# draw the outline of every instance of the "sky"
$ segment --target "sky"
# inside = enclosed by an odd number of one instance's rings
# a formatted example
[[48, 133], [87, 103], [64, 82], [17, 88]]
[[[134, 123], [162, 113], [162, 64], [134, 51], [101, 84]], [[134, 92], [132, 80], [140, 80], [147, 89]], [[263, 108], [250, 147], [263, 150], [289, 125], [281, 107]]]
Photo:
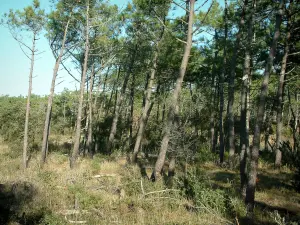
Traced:
[[[17, 41], [13, 39], [9, 31], [6, 27], [0, 25], [0, 63], [1, 67], [0, 78], [0, 95], [18, 96], [20, 95], [27, 96], [29, 79], [30, 61], [24, 54], [20, 48]], [[55, 61], [47, 40], [42, 33], [37, 42], [37, 48], [41, 53], [35, 61], [33, 77], [33, 89], [31, 93], [41, 95], [48, 95], [50, 91], [50, 87], [52, 78], [52, 74]], [[78, 88], [78, 83], [60, 67], [58, 74], [58, 77], [56, 89], [56, 94], [64, 90], [64, 88], [73, 89]], [[5, 13], [9, 12], [9, 9], [18, 10], [32, 4], [32, 0], [0, 0], [0, 18]], [[49, 12], [51, 8], [50, 0], [40, 0], [41, 4], [41, 8]], [[120, 7], [126, 5], [129, 0], [110, 0], [111, 4], [116, 4]]]
[[[12, 36], [7, 28], [0, 25], [0, 64], [1, 68], [0, 77], [0, 95], [19, 96], [27, 96], [29, 79], [30, 61], [24, 54], [20, 48], [18, 42], [12, 38]], [[37, 48], [41, 53], [36, 57], [33, 75], [33, 86], [32, 93], [40, 95], [48, 95], [50, 91], [50, 87], [52, 78], [52, 74], [55, 61], [47, 40], [43, 34], [41, 34], [37, 43]], [[79, 88], [79, 84], [60, 66], [56, 83], [55, 92], [57, 93], [61, 92], [66, 88], [72, 90]], [[32, 0], [0, 0], [0, 18], [11, 9], [15, 10], [20, 9], [20, 10], [27, 6], [32, 4]], [[116, 4], [120, 8], [124, 8], [130, 0], [107, 0], [112, 4]], [[50, 0], [40, 0], [41, 6], [46, 12], [50, 12], [51, 8]], [[180, 9], [177, 9], [175, 14], [181, 14]], [[210, 3], [207, 3], [203, 10], [207, 9]], [[80, 76], [78, 73], [77, 77], [80, 81]]]

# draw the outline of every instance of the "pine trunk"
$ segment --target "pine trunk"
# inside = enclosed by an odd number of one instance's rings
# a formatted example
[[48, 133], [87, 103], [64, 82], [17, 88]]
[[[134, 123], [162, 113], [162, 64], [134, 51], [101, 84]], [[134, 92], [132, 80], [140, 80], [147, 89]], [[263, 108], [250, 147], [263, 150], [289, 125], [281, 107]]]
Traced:
[[84, 97], [85, 86], [86, 80], [87, 66], [89, 51], [89, 1], [87, 1], [86, 18], [86, 35], [85, 40], [86, 38], [85, 45], [85, 54], [84, 58], [83, 71], [81, 79], [80, 90], [79, 102], [77, 115], [76, 128], [75, 136], [74, 145], [73, 151], [70, 158], [70, 168], [74, 168], [77, 158], [79, 154], [80, 143], [81, 133], [81, 128], [82, 112]]
[[167, 121], [165, 126], [159, 154], [155, 166], [152, 176], [152, 179], [155, 180], [160, 174], [165, 161], [166, 154], [170, 138], [170, 133], [173, 125], [174, 119], [179, 115], [176, 115], [176, 111], [178, 111], [178, 99], [182, 87], [182, 83], [185, 75], [189, 58], [192, 45], [193, 25], [194, 12], [194, 8], [195, 0], [190, 0], [189, 15], [187, 38], [187, 39], [179, 73], [176, 83], [168, 113]]
[[287, 64], [287, 60], [289, 52], [289, 42], [291, 34], [290, 31], [290, 26], [289, 21], [288, 19], [287, 27], [287, 31], [285, 43], [284, 55], [281, 64], [281, 70], [279, 78], [279, 82], [277, 94], [277, 114], [276, 118], [277, 122], [276, 129], [276, 152], [275, 167], [280, 167], [281, 165], [282, 153], [280, 150], [281, 139], [282, 121], [283, 102], [284, 86], [285, 76]]
[[[150, 77], [146, 88], [146, 92], [144, 100], [144, 105], [141, 119], [140, 120], [139, 126], [138, 130], [135, 144], [132, 158], [132, 162], [136, 163], [138, 153], [140, 149], [141, 143], [143, 136], [145, 128], [146, 122], [148, 116], [148, 112], [150, 108], [151, 102], [152, 87], [153, 85], [156, 72], [157, 68], [158, 50], [157, 48], [154, 53], [153, 64], [151, 71]], [[159, 45], [159, 43], [156, 44]]]
[[242, 13], [239, 24], [239, 30], [236, 36], [235, 46], [234, 49], [231, 64], [229, 81], [228, 88], [228, 108], [227, 112], [228, 126], [228, 131], [229, 153], [229, 163], [232, 169], [233, 165], [233, 158], [235, 151], [235, 142], [234, 121], [234, 115], [233, 110], [234, 102], [235, 82], [236, 68], [238, 52], [240, 47], [240, 41], [242, 34], [242, 30], [244, 25], [245, 7], [247, 7], [248, 2], [249, 1], [245, 0]]
[[114, 115], [113, 120], [110, 131], [110, 133], [106, 149], [108, 153], [112, 153], [112, 149], [114, 144], [116, 132], [117, 130], [117, 125], [119, 117], [121, 111], [121, 107], [127, 86], [128, 81], [134, 65], [138, 45], [136, 45], [134, 50], [128, 70], [126, 73], [123, 84], [121, 92], [118, 95], [116, 92], [116, 102]]
[[219, 125], [219, 130], [220, 134], [219, 139], [219, 160], [221, 164], [223, 163], [224, 159], [224, 149], [225, 151], [224, 142], [224, 137], [223, 120], [224, 100], [224, 79], [226, 71], [226, 67], [227, 57], [226, 52], [227, 52], [226, 48], [227, 36], [227, 0], [225, 0], [225, 11], [224, 16], [225, 32], [223, 54], [223, 65], [222, 71], [220, 75], [220, 83], [219, 90], [220, 98]]
[[45, 122], [44, 126], [43, 137], [41, 155], [41, 165], [42, 165], [46, 162], [47, 150], [48, 141], [50, 129], [51, 117], [52, 105], [54, 96], [55, 86], [56, 79], [59, 68], [60, 63], [64, 52], [66, 39], [69, 23], [69, 19], [68, 21], [65, 28], [60, 52], [56, 60], [56, 62], [53, 71], [52, 84], [51, 82], [50, 94], [48, 98], [48, 102], [46, 114]]
[[241, 94], [241, 121], [240, 125], [241, 129], [240, 134], [240, 149], [241, 147], [240, 156], [240, 169], [241, 189], [241, 193], [244, 198], [246, 197], [247, 177], [247, 158], [249, 150], [249, 125], [250, 109], [249, 111], [250, 103], [250, 86], [251, 80], [250, 59], [251, 61], [250, 49], [252, 44], [253, 30], [253, 16], [250, 9], [250, 15], [248, 27], [248, 35], [247, 46], [245, 52], [245, 56], [243, 74], [243, 84]]
[[88, 97], [88, 133], [87, 142], [86, 146], [88, 151], [88, 155], [92, 158], [94, 153], [93, 142], [93, 106], [92, 102], [93, 98], [93, 90], [95, 73], [94, 68], [94, 64], [91, 72], [90, 85]]
[[28, 165], [28, 159], [27, 155], [28, 151], [28, 128], [29, 124], [30, 106], [30, 101], [32, 89], [32, 83], [34, 64], [35, 57], [36, 39], [36, 34], [34, 34], [33, 37], [32, 41], [31, 58], [31, 64], [29, 76], [29, 85], [27, 98], [26, 111], [25, 121], [24, 130], [24, 134], [23, 153], [23, 168], [26, 169]]
[[[218, 55], [218, 46], [216, 46], [216, 49], [214, 57], [214, 61], [212, 71], [212, 82], [211, 80], [212, 90], [211, 96], [212, 102], [211, 108], [210, 125], [210, 143], [211, 151], [214, 152], [215, 152], [216, 149], [215, 148], [216, 146], [214, 145], [216, 136], [215, 127], [215, 116], [216, 106], [215, 108], [216, 100], [216, 72], [217, 74], [216, 66]], [[217, 31], [215, 31], [215, 40], [217, 44], [218, 38]]]
[[263, 83], [262, 81], [260, 97], [256, 119], [255, 127], [254, 131], [253, 144], [252, 148], [250, 152], [250, 160], [249, 173], [246, 194], [246, 199], [245, 199], [247, 206], [247, 216], [251, 219], [253, 219], [253, 214], [255, 194], [256, 183], [258, 162], [260, 145], [261, 127], [262, 122], [263, 124], [263, 120], [265, 109], [266, 100], [268, 89], [269, 79], [273, 64], [273, 61], [276, 54], [276, 48], [277, 44], [280, 34], [280, 28], [283, 11], [283, 4], [284, 3], [280, 2], [280, 6], [277, 13], [276, 18], [275, 31], [269, 53], [264, 74]]

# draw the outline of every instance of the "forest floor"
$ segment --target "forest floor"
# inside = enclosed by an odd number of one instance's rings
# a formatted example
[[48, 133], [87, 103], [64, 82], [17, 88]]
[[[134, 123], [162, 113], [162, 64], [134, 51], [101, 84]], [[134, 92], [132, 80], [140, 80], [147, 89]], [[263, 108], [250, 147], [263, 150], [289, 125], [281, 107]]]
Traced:
[[[92, 224], [203, 224], [244, 224], [243, 219], [245, 208], [238, 196], [239, 176], [237, 171], [221, 168], [211, 163], [206, 163], [200, 166], [212, 182], [212, 189], [229, 190], [225, 193], [231, 193], [231, 200], [237, 199], [233, 215], [227, 215], [204, 207], [200, 209], [193, 206], [193, 202], [183, 197], [179, 189], [173, 188], [168, 189], [162, 179], [157, 182], [152, 182], [146, 178], [142, 178], [141, 173], [145, 172], [149, 176], [152, 168], [147, 167], [142, 170], [139, 166], [128, 165], [125, 158], [121, 156], [112, 158], [96, 155], [93, 160], [80, 158], [75, 169], [70, 170], [68, 156], [57, 152], [50, 153], [44, 169], [39, 167], [39, 153], [32, 157], [29, 163], [29, 167], [25, 172], [21, 168], [21, 158], [12, 153], [7, 145], [2, 142], [0, 146], [0, 224]], [[283, 224], [283, 215], [286, 220], [300, 221], [300, 195], [291, 189], [291, 179], [292, 173], [288, 170], [276, 171], [269, 167], [260, 165], [257, 194], [256, 217], [256, 224]]]

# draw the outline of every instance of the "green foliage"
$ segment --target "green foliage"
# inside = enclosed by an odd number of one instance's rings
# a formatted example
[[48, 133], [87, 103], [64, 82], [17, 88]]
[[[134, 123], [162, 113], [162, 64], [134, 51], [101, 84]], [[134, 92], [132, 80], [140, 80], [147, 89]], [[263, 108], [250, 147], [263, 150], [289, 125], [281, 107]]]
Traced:
[[[4, 139], [6, 141], [10, 143], [14, 146], [16, 146], [15, 150], [18, 151], [20, 150], [20, 143], [23, 138], [25, 111], [26, 99], [22, 97], [18, 97], [0, 96], [0, 103], [1, 106], [0, 111], [0, 119], [1, 123], [0, 128], [0, 134]], [[31, 99], [31, 109], [29, 125], [29, 138], [30, 148], [32, 151], [36, 150], [37, 145], [41, 137], [42, 130], [42, 126], [44, 122], [44, 111], [46, 102], [44, 97], [35, 96], [33, 95]]]
[[184, 178], [180, 178], [179, 185], [182, 192], [185, 197], [193, 201], [197, 209], [202, 210], [214, 211], [218, 214], [225, 214], [226, 210], [226, 201], [227, 201], [225, 192], [223, 190], [217, 189], [216, 190], [212, 188], [211, 183], [209, 179], [205, 173], [198, 169], [190, 171]]
[[46, 213], [42, 219], [39, 223], [41, 225], [65, 225], [66, 223], [66, 222], [63, 216], [55, 214], [50, 212], [51, 213]]
[[197, 153], [196, 151], [195, 158], [195, 162], [202, 164], [206, 162], [214, 162], [216, 161], [218, 156], [214, 153], [213, 153], [209, 147], [210, 146], [203, 146]]
[[10, 28], [14, 35], [18, 36], [18, 30], [24, 31], [28, 31], [37, 34], [42, 30], [45, 23], [45, 11], [41, 9], [40, 8], [40, 4], [39, 0], [33, 0], [32, 6], [28, 6], [23, 9], [22, 11], [18, 10], [14, 12], [12, 9], [8, 12], [10, 13], [4, 15], [5, 21], [5, 22]]
[[296, 144], [296, 146], [299, 148], [293, 149], [293, 148], [289, 142], [283, 142], [281, 147], [280, 150], [282, 151], [283, 159], [283, 164], [287, 165], [291, 168], [295, 170], [295, 173], [293, 179], [292, 184], [296, 191], [300, 193], [300, 150], [299, 152], [300, 146], [300, 141], [298, 140]]

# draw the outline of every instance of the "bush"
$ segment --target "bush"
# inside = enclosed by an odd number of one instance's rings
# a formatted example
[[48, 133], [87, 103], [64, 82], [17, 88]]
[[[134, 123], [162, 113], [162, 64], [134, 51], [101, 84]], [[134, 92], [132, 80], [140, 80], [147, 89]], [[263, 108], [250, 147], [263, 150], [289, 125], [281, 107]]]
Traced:
[[216, 161], [218, 158], [218, 156], [210, 150], [208, 146], [206, 146], [202, 148], [196, 153], [195, 157], [195, 161], [199, 163], [212, 162]]
[[283, 143], [280, 149], [282, 151], [283, 159], [283, 164], [284, 164], [295, 170], [295, 173], [293, 179], [292, 184], [295, 190], [300, 193], [300, 153], [299, 149], [300, 145], [300, 141], [298, 140], [296, 144], [299, 147], [295, 148], [299, 150], [293, 150], [293, 148], [289, 142], [283, 142]]
[[187, 176], [183, 177], [179, 179], [179, 185], [183, 195], [188, 199], [193, 201], [197, 209], [201, 210], [201, 209], [210, 211], [216, 213], [224, 214], [226, 211], [226, 193], [222, 190], [218, 189], [214, 190], [211, 185], [208, 177], [200, 170], [197, 169], [190, 172], [188, 172]]

